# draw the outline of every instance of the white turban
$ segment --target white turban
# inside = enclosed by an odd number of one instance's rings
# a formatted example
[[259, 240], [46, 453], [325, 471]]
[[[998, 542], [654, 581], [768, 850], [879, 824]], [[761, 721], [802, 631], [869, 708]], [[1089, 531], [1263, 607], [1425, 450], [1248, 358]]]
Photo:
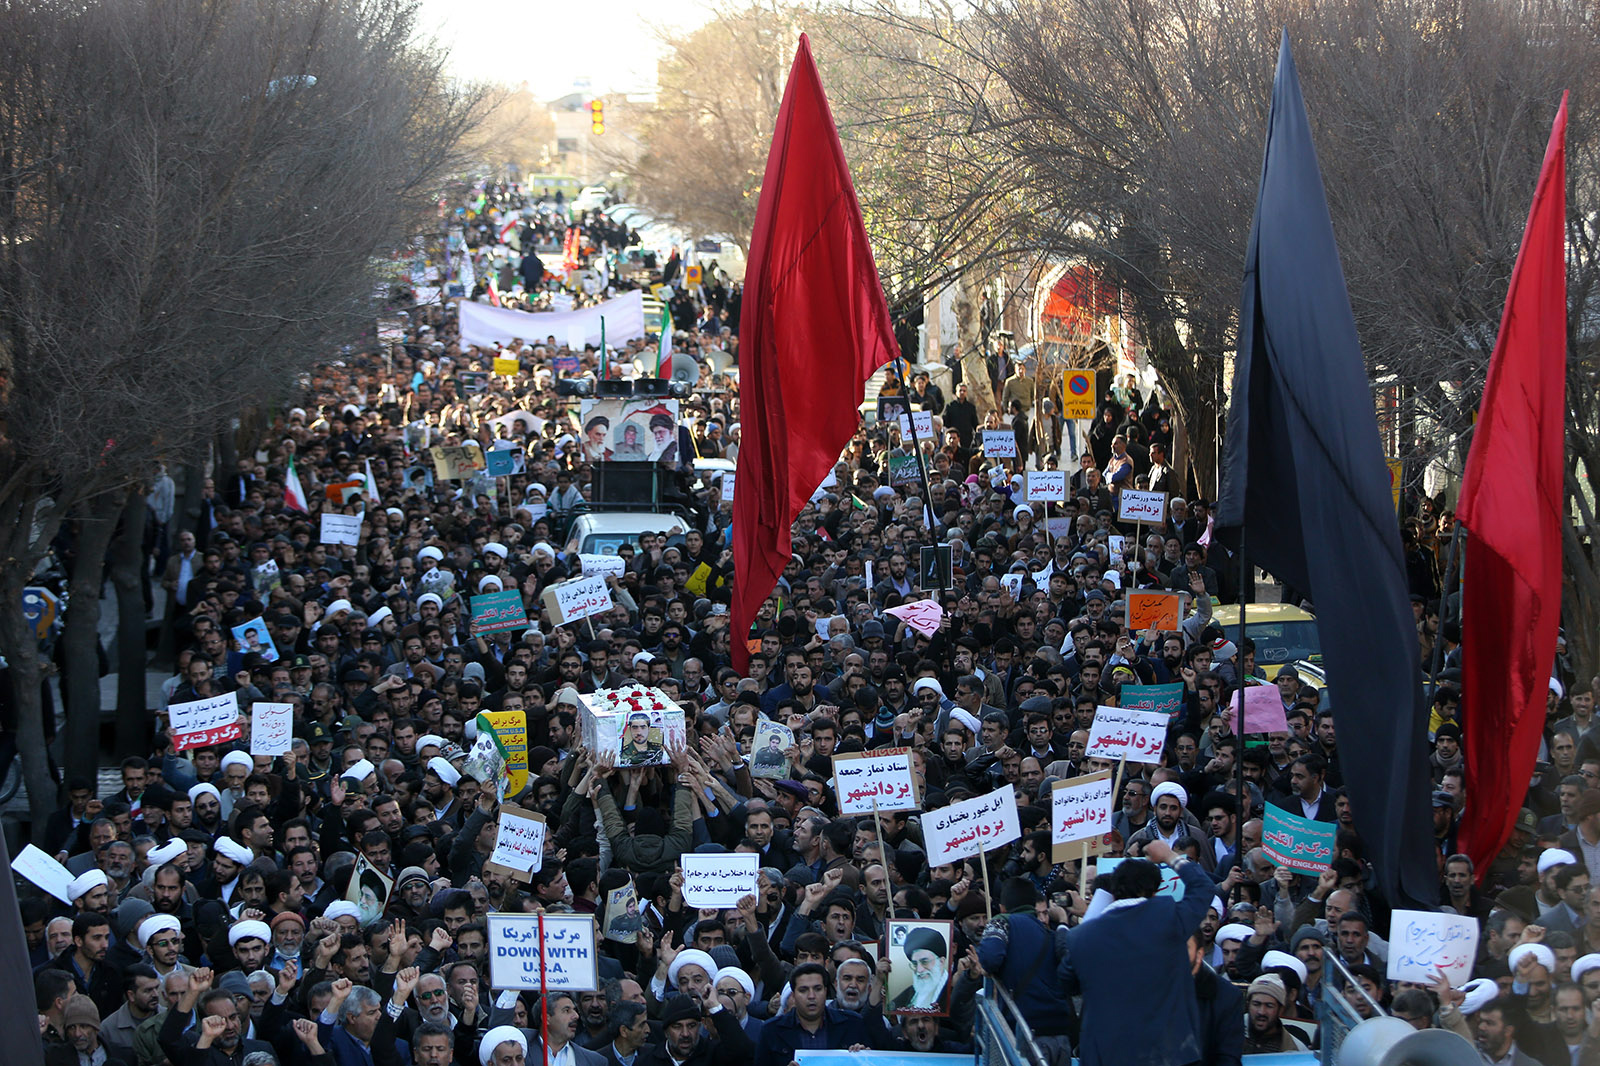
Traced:
[[234, 750], [223, 756], [220, 765], [224, 772], [234, 765], [242, 766], [248, 771], [254, 768], [253, 759], [245, 752]]
[[250, 850], [227, 836], [218, 838], [213, 844], [216, 852], [233, 861], [242, 865], [250, 863], [254, 857]]
[[443, 737], [433, 734], [427, 734], [418, 738], [415, 745], [416, 751], [420, 753], [423, 748], [430, 745], [438, 748], [443, 749], [447, 742]]
[[369, 627], [375, 628], [385, 620], [393, 616], [390, 607], [385, 606], [380, 608], [369, 617], [367, 623]]
[[1186, 790], [1179, 784], [1169, 781], [1156, 786], [1151, 794], [1150, 803], [1152, 807], [1162, 798], [1166, 796], [1172, 796], [1177, 799], [1181, 807], [1187, 807], [1188, 797]]
[[497, 591], [503, 590], [503, 581], [496, 575], [489, 574], [483, 577], [478, 584], [478, 592], [483, 593], [486, 587], [492, 584]]
[[[743, 987], [749, 997], [753, 998], [755, 993], [755, 986], [752, 978], [744, 969], [734, 966], [728, 966], [717, 971], [713, 980], [713, 988], [725, 977], [733, 978]], [[862, 961], [856, 959], [846, 961]]]
[[1209, 908], [1213, 910], [1221, 917], [1225, 917], [1227, 913], [1227, 909], [1220, 897], [1214, 897], [1213, 902]]
[[693, 948], [679, 951], [669, 968], [667, 978], [667, 987], [676, 988], [679, 973], [684, 966], [689, 965], [700, 966], [709, 977], [719, 972], [719, 967], [711, 955], [704, 951]]
[[1497, 982], [1489, 978], [1478, 978], [1469, 982], [1461, 988], [1465, 994], [1465, 998], [1459, 1009], [1463, 1015], [1473, 1015], [1499, 995]]
[[453, 788], [459, 781], [461, 775], [447, 760], [439, 756], [435, 756], [427, 762], [427, 770], [436, 774], [443, 783]]
[[181, 923], [176, 916], [168, 914], [154, 914], [145, 918], [137, 927], [136, 936], [140, 947], [144, 948], [152, 937], [162, 930], [168, 929], [181, 932]]
[[485, 544], [482, 552], [495, 554], [504, 559], [508, 557], [508, 549], [504, 544], [492, 541]]
[[1539, 943], [1518, 944], [1511, 949], [1507, 956], [1507, 964], [1514, 976], [1521, 961], [1531, 955], [1550, 973], [1554, 973], [1556, 968], [1556, 960], [1553, 951], [1543, 944]]
[[1215, 935], [1215, 943], [1219, 945], [1227, 942], [1236, 941], [1242, 942], [1247, 940], [1254, 935], [1254, 930], [1251, 926], [1240, 923], [1231, 923], [1222, 926]]
[[336, 900], [327, 907], [324, 912], [324, 917], [335, 920], [341, 917], [347, 916], [360, 920], [360, 911], [356, 904], [345, 900]]
[[936, 679], [930, 678], [919, 678], [912, 686], [912, 693], [914, 695], [925, 689], [931, 688], [942, 698], [946, 697], [941, 685]]
[[980, 734], [980, 723], [978, 719], [965, 709], [958, 707], [953, 707], [950, 712], [950, 717], [958, 722], [972, 733], [975, 738]]
[[497, 1046], [507, 1042], [514, 1042], [521, 1048], [525, 1057], [528, 1050], [527, 1040], [522, 1030], [510, 1025], [501, 1025], [488, 1030], [481, 1039], [479, 1049], [479, 1058], [481, 1066], [489, 1066]]
[[1537, 861], [1537, 872], [1541, 875], [1555, 866], [1576, 864], [1579, 860], [1570, 851], [1556, 848], [1544, 849]]
[[1295, 956], [1281, 951], [1267, 951], [1263, 956], [1261, 962], [1261, 968], [1265, 970], [1277, 967], [1290, 969], [1296, 973], [1303, 987], [1308, 975], [1306, 965]]
[[108, 885], [110, 880], [105, 872], [97, 868], [79, 875], [70, 882], [67, 888], [67, 894], [70, 901], [75, 901], [98, 887]]
[[367, 777], [375, 773], [376, 769], [372, 762], [363, 758], [340, 773], [340, 777], [346, 779], [352, 779], [358, 782], [364, 782]]
[[635, 654], [632, 661], [632, 665], [637, 666], [642, 662], [647, 663], [654, 661], [654, 656], [647, 652], [642, 651]]
[[237, 945], [241, 939], [257, 938], [270, 943], [272, 934], [269, 926], [264, 922], [257, 920], [247, 920], [235, 923], [229, 930], [228, 937], [230, 947]]
[[1571, 968], [1570, 979], [1574, 982], [1578, 982], [1583, 974], [1591, 970], [1600, 969], [1600, 954], [1591, 953], [1583, 956], [1574, 961]]
[[209, 793], [220, 802], [221, 798], [219, 790], [212, 784], [202, 782], [191, 787], [188, 793], [191, 803], [195, 802], [200, 794], [205, 793]]
[[332, 602], [328, 607], [324, 616], [330, 619], [336, 614], [352, 612], [353, 608], [349, 600], [345, 599], [339, 599]]
[[442, 598], [436, 594], [430, 592], [418, 597], [417, 604], [419, 608], [423, 603], [431, 601], [435, 606], [442, 609], [443, 605]]
[[152, 848], [147, 854], [147, 861], [152, 868], [157, 867], [170, 861], [185, 853], [187, 846], [183, 839], [175, 838], [158, 848]]
[[425, 547], [419, 551], [417, 557], [419, 560], [424, 559], [431, 559], [437, 562], [442, 561], [443, 557], [443, 553], [441, 549], [431, 545]]

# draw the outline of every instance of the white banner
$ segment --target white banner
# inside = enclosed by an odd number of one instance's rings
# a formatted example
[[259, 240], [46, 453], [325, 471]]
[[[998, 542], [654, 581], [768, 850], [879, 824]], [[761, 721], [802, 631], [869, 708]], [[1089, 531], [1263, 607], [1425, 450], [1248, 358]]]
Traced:
[[1167, 497], [1165, 493], [1159, 492], [1137, 491], [1124, 489], [1118, 499], [1118, 520], [1149, 524], [1161, 524], [1165, 519]]
[[1130, 762], [1150, 764], [1160, 763], [1169, 721], [1168, 715], [1161, 711], [1148, 711], [1099, 705], [1096, 711], [1084, 757], [1104, 758], [1115, 760], [1125, 757]]
[[985, 795], [966, 800], [925, 814], [921, 818], [929, 867], [938, 866], [1010, 843], [1021, 835], [1014, 790], [1008, 786]]
[[689, 907], [722, 908], [736, 908], [739, 899], [756, 893], [760, 855], [752, 853], [721, 853], [711, 854], [685, 853], [680, 856], [683, 878], [682, 899]]
[[1066, 475], [1065, 471], [1026, 471], [1026, 501], [1031, 502], [1063, 502], [1066, 497]]
[[541, 871], [546, 835], [546, 822], [542, 816], [503, 804], [499, 812], [497, 840], [489, 861], [516, 870], [531, 873]]
[[620, 579], [625, 572], [626, 562], [619, 555], [580, 554], [579, 558], [583, 575], [598, 575], [602, 576], [614, 574]]
[[358, 545], [362, 519], [359, 515], [346, 515], [322, 512], [319, 541], [322, 544], [347, 545], [354, 546]]
[[884, 811], [915, 810], [919, 804], [909, 748], [879, 750], [867, 753], [834, 756], [835, 788], [840, 813], [855, 815]]
[[1010, 429], [983, 429], [981, 441], [983, 454], [991, 458], [1017, 458], [1016, 434]]
[[1102, 835], [1110, 831], [1113, 814], [1113, 782], [1109, 770], [1097, 774], [1067, 782], [1057, 782], [1052, 788], [1051, 819], [1052, 844], [1062, 844]]
[[250, 755], [276, 756], [286, 754], [292, 749], [293, 704], [257, 702], [251, 705], [251, 732]]
[[1479, 931], [1478, 921], [1474, 917], [1443, 913], [1397, 910], [1392, 912], [1386, 976], [1391, 979], [1430, 985], [1435, 979], [1435, 970], [1442, 971], [1452, 986], [1458, 987], [1470, 977], [1475, 963]]
[[608, 344], [618, 344], [646, 336], [641, 290], [635, 290], [598, 305], [565, 312], [525, 312], [464, 300], [459, 305], [461, 340], [463, 344], [487, 347], [520, 339], [529, 343], [543, 343], [547, 337], [554, 335], [559, 342], [575, 340], [575, 330], [582, 330], [583, 343], [598, 346], [601, 339], [601, 317], [605, 318], [605, 337]]
[[593, 991], [598, 989], [594, 915], [546, 915], [492, 912], [487, 915], [491, 987], [495, 989], [539, 989], [577, 991]]

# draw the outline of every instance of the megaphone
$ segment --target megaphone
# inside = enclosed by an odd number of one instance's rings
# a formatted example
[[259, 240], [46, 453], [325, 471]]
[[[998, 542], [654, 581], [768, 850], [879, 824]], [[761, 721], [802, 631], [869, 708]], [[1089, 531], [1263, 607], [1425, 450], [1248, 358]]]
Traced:
[[1482, 1060], [1475, 1046], [1454, 1032], [1441, 1029], [1415, 1030], [1409, 1023], [1394, 1017], [1381, 1016], [1365, 1020], [1350, 1030], [1339, 1049], [1338, 1062], [1343, 1066], [1480, 1066]]
[[727, 351], [720, 349], [715, 349], [705, 354], [705, 363], [710, 367], [712, 374], [725, 374], [734, 364], [733, 356]]
[[691, 385], [699, 381], [700, 369], [699, 363], [690, 355], [680, 352], [676, 352], [671, 355], [669, 365], [662, 368], [665, 377], [670, 380], [687, 382]]

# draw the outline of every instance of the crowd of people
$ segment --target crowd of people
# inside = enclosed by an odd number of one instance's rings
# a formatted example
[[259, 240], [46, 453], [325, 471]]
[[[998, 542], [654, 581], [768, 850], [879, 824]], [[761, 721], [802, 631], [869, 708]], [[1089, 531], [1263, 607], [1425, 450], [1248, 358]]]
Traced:
[[[814, 1049], [968, 1053], [986, 980], [1009, 991], [1049, 1065], [1235, 1063], [1242, 1055], [1316, 1048], [1324, 998], [1336, 987], [1358, 1007], [1468, 1036], [1489, 1063], [1546, 1066], [1600, 1063], [1600, 772], [1592, 679], [1552, 680], [1546, 743], [1513, 839], [1484, 878], [1454, 846], [1455, 825], [1471, 800], [1463, 787], [1456, 623], [1440, 620], [1438, 544], [1451, 530], [1447, 509], [1418, 509], [1411, 526], [1419, 660], [1433, 670], [1433, 808], [1440, 906], [1480, 921], [1472, 981], [1389, 981], [1390, 912], [1365, 855], [1362, 827], [1387, 813], [1354, 808], [1340, 784], [1362, 740], [1338, 735], [1328, 691], [1214, 623], [1215, 606], [1247, 595], [1203, 497], [1185, 498], [1164, 403], [1128, 380], [1107, 393], [1091, 427], [1056, 423], [1013, 365], [981, 385], [910, 371], [887, 388], [936, 416], [917, 479], [890, 476], [913, 446], [870, 416], [793, 528], [793, 557], [749, 634], [729, 632], [731, 506], [694, 458], [737, 458], [739, 432], [737, 361], [738, 283], [711, 273], [673, 305], [674, 345], [704, 368], [680, 409], [679, 446], [658, 461], [674, 523], [619, 546], [609, 611], [557, 625], [541, 593], [581, 571], [571, 518], [604, 507], [574, 398], [558, 381], [653, 367], [656, 337], [626, 338], [609, 354], [532, 336], [493, 349], [460, 344], [455, 299], [393, 310], [401, 334], [331, 358], [231, 468], [213, 471], [197, 529], [163, 530], [151, 559], [178, 647], [167, 706], [236, 693], [242, 736], [181, 751], [168, 726], [122, 760], [117, 791], [70, 779], [43, 845], [73, 876], [61, 899], [19, 881], [41, 1031], [51, 1066], [524, 1066], [787, 1066]], [[1058, 859], [1049, 822], [1053, 785], [1112, 765], [1084, 754], [1098, 708], [1117, 705], [1124, 686], [1173, 683], [1183, 687], [1159, 763], [1125, 765], [1102, 857]], [[593, 914], [598, 933], [597, 987], [573, 992], [494, 987], [489, 966], [490, 914]], [[507, 245], [529, 203], [510, 187], [493, 187], [457, 217], [480, 280], [500, 271], [495, 300], [539, 310], [562, 290], [564, 271]], [[582, 740], [584, 696], [633, 684], [654, 687], [682, 709], [687, 735], [661, 765], [621, 766]], [[1002, 790], [1015, 796], [1020, 835], [968, 860], [930, 864], [920, 821], [941, 807]], [[880, 748], [908, 748], [918, 783], [917, 809], [842, 815], [832, 758]], [[1261, 845], [1267, 803], [1337, 827], [1335, 857], [1319, 876], [1275, 865]], [[680, 857], [708, 852], [759, 855], [756, 891], [721, 909], [687, 905]], [[892, 997], [888, 923], [950, 921], [951, 935], [904, 944], [912, 963], [948, 972], [948, 997], [934, 1010]], [[527, 785], [473, 777], [479, 712], [520, 712], [526, 719]], [[526, 881], [491, 861], [502, 802], [546, 818], [543, 860]], [[579, 305], [686, 276], [685, 265], [618, 254]], [[1275, 685], [1288, 731], [1238, 737], [1224, 710], [1240, 685]], [[517, 473], [445, 478], [428, 453], [436, 445], [513, 449]], [[1121, 602], [1130, 590], [1182, 591], [1185, 617], [1173, 629], [1129, 631]], [[291, 704], [293, 741], [286, 755], [251, 755], [251, 706]], [[976, 398], [992, 395], [1032, 423], [1020, 461], [985, 458], [976, 433], [1016, 423]], [[471, 598], [520, 591], [526, 629], [474, 634]], [[1169, 493], [1166, 521], [1137, 530], [1115, 519], [1117, 495], [1132, 488]], [[1023, 499], [1023, 462], [1068, 468], [1068, 499], [1050, 507]], [[886, 611], [927, 596], [943, 605], [944, 622], [927, 634]], [[358, 545], [320, 544], [320, 513], [359, 517]], [[948, 588], [920, 571], [920, 547], [950, 548]], [[751, 749], [770, 722], [791, 730], [781, 758]], [[732, 668], [732, 642], [749, 642], [750, 670]], [[292, 467], [308, 506], [285, 497]], [[496, 359], [516, 359], [516, 374], [488, 374]], [[482, 281], [459, 298], [490, 299]]]

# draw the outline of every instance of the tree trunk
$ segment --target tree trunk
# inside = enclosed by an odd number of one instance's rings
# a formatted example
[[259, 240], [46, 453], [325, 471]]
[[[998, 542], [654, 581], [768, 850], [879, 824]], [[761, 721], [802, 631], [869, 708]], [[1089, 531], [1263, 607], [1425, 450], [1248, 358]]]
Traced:
[[107, 493], [90, 502], [80, 519], [74, 567], [68, 584], [69, 598], [62, 634], [65, 668], [66, 721], [63, 733], [63, 762], [67, 777], [81, 776], [93, 780], [98, 768], [100, 744], [100, 648], [98, 632], [106, 557], [124, 497], [119, 493]]
[[59, 783], [52, 774], [48, 755], [43, 692], [43, 668], [37, 635], [23, 614], [23, 591], [31, 582], [39, 545], [47, 545], [59, 527], [59, 520], [53, 513], [44, 517], [36, 538], [34, 527], [38, 511], [36, 497], [28, 496], [21, 501], [9, 497], [3, 510], [4, 564], [0, 566], [0, 639], [12, 676], [18, 757], [28, 793], [32, 840], [42, 844], [49, 817], [61, 801]]
[[109, 576], [115, 589], [118, 614], [117, 645], [117, 710], [115, 751], [119, 757], [146, 754], [152, 733], [151, 710], [147, 705], [145, 678], [147, 666], [146, 629], [142, 569], [146, 562], [144, 543], [147, 503], [141, 487], [131, 490], [121, 517], [121, 525], [108, 559]]

